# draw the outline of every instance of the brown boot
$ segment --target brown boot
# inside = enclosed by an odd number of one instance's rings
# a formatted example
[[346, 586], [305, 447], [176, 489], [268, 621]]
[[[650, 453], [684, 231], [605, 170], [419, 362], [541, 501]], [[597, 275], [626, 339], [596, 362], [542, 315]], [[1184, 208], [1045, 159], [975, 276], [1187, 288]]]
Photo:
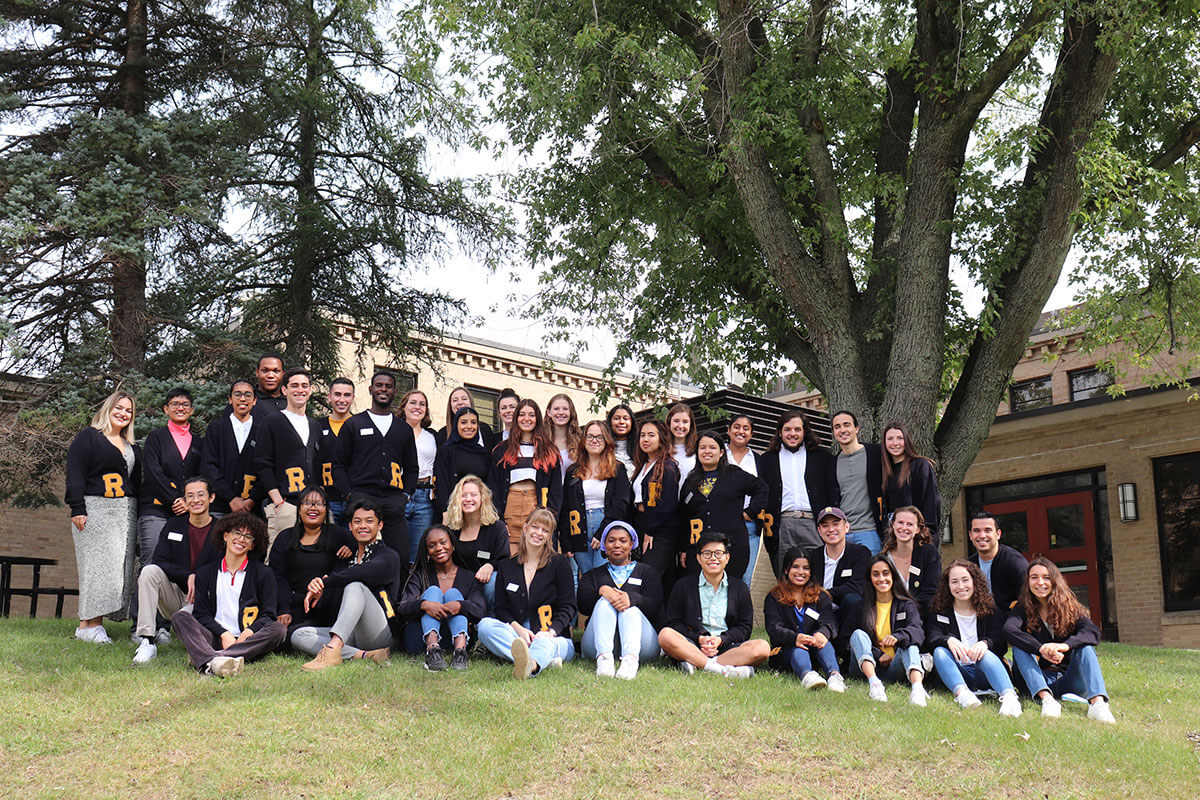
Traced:
[[362, 651], [361, 658], [373, 661], [380, 664], [386, 663], [390, 658], [390, 648], [382, 648], [380, 649]]
[[335, 649], [332, 645], [325, 645], [313, 659], [302, 665], [302, 668], [311, 671], [317, 671], [338, 666], [342, 663], [342, 655], [340, 647]]

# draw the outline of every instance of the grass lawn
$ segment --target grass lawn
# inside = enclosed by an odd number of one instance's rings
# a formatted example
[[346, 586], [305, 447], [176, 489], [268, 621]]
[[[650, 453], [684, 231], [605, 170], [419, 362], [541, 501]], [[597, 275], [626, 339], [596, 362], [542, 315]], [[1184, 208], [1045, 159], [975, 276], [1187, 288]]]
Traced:
[[1200, 790], [1200, 653], [1105, 644], [1099, 652], [1118, 725], [1090, 723], [1080, 705], [1065, 703], [1063, 719], [1042, 721], [1031, 701], [1017, 721], [998, 717], [995, 699], [972, 711], [961, 711], [941, 688], [926, 709], [910, 707], [904, 687], [895, 687], [886, 706], [867, 700], [865, 683], [851, 681], [846, 695], [803, 691], [795, 679], [765, 673], [738, 683], [701, 673], [691, 677], [664, 666], [644, 667], [634, 683], [596, 679], [588, 662], [576, 662], [525, 683], [514, 682], [506, 665], [475, 657], [468, 673], [426, 674], [418, 660], [400, 656], [384, 667], [356, 662], [315, 675], [301, 671], [299, 656], [274, 656], [228, 681], [197, 677], [175, 641], [148, 667], [132, 668], [127, 624], [107, 625], [117, 644], [102, 647], [73, 641], [71, 620], [2, 620], [0, 632], [0, 797], [423, 798], [564, 797], [769, 798], [1194, 798]]

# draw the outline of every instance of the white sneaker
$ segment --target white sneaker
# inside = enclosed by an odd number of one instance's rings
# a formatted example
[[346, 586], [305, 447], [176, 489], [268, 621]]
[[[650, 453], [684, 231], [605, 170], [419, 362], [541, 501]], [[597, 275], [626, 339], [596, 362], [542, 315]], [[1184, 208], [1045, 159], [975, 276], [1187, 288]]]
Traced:
[[846, 691], [846, 687], [844, 679], [841, 673], [832, 673], [828, 679], [827, 690], [835, 693], [843, 693]]
[[912, 686], [910, 693], [910, 704], [920, 707], [926, 707], [928, 702], [929, 697], [928, 693], [920, 683]]
[[869, 688], [868, 695], [869, 699], [881, 702], [887, 702], [887, 697], [885, 689], [881, 681], [876, 681], [869, 684]]
[[597, 655], [595, 674], [600, 677], [611, 678], [615, 676], [614, 656], [610, 653], [605, 653]]
[[518, 637], [513, 640], [511, 647], [511, 651], [513, 659], [513, 674], [514, 678], [522, 680], [528, 678], [533, 674], [536, 664], [530, 656], [528, 644], [522, 638]]
[[1111, 711], [1109, 704], [1106, 700], [1100, 699], [1090, 705], [1087, 714], [1088, 718], [1100, 722], [1108, 724], [1116, 724], [1115, 718]]
[[964, 689], [956, 694], [955, 698], [955, 702], [965, 709], [981, 706], [981, 702], [975, 694], [968, 689]]
[[742, 679], [751, 678], [754, 674], [754, 668], [750, 666], [726, 666], [723, 671], [724, 677]]
[[547, 664], [545, 668], [550, 669], [555, 669], [563, 667], [563, 659], [560, 657], [555, 657]]
[[1011, 691], [1001, 696], [999, 714], [1002, 716], [1016, 718], [1020, 716], [1022, 712], [1021, 704], [1018, 696], [1015, 691]]
[[151, 640], [142, 638], [133, 658], [133, 665], [145, 664], [157, 657], [157, 647]]
[[85, 628], [77, 627], [74, 635], [77, 640], [98, 644], [111, 644], [112, 640], [108, 635], [103, 625]]
[[1047, 718], [1057, 718], [1061, 717], [1061, 704], [1055, 699], [1048, 696], [1041, 701], [1041, 716]]
[[925, 674], [929, 674], [933, 672], [934, 668], [934, 663], [932, 654], [928, 653], [921, 653], [920, 658], [922, 669]]
[[172, 639], [171, 631], [166, 628], [159, 628], [156, 633], [153, 639], [154, 644], [160, 646], [164, 646], [170, 643]]
[[621, 658], [619, 667], [616, 672], [616, 677], [625, 680], [632, 680], [636, 677], [639, 667], [639, 659], [638, 655], [626, 655]]
[[710, 657], [704, 666], [703, 670], [724, 676], [727, 668], [727, 666], [718, 662], [717, 657]]
[[801, 680], [801, 684], [803, 688], [811, 690], [817, 689], [826, 686], [827, 682], [820, 674], [811, 670], [804, 674]]
[[680, 662], [679, 666], [682, 672], [687, 675], [693, 675], [696, 670], [695, 666], [689, 662], [685, 661]]
[[244, 663], [244, 657], [234, 657], [216, 656], [208, 663], [208, 672], [220, 678], [231, 678], [241, 673]]

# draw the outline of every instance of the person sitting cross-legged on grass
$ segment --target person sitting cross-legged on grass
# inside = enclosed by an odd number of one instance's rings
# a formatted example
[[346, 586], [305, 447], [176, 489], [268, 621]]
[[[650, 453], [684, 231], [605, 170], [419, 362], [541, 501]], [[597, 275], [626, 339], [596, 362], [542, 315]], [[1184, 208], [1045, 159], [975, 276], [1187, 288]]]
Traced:
[[957, 559], [946, 568], [931, 604], [930, 614], [926, 627], [926, 647], [931, 650], [938, 675], [963, 709], [982, 705], [974, 691], [991, 687], [1000, 697], [1000, 712], [1001, 716], [1016, 717], [1021, 714], [1021, 706], [1008, 672], [1001, 659], [1005, 646], [1003, 627], [1005, 615], [997, 609], [978, 565], [964, 559]]
[[552, 539], [557, 519], [552, 511], [540, 507], [534, 509], [525, 520], [515, 556], [500, 562], [496, 570], [497, 576], [494, 617], [486, 617], [479, 623], [478, 634], [481, 642], [489, 652], [504, 660], [512, 661], [514, 678], [523, 679], [572, 659], [576, 652], [570, 636], [572, 621], [576, 614], [575, 592], [568, 558], [554, 552]]
[[1056, 565], [1044, 557], [1037, 557], [1028, 565], [1027, 578], [1016, 604], [1005, 623], [1005, 634], [1013, 649], [1014, 663], [1032, 696], [1041, 702], [1042, 716], [1055, 718], [1061, 716], [1061, 707], [1056, 697], [1070, 692], [1087, 698], [1090, 704], [1088, 714], [1090, 719], [1110, 724], [1115, 723], [1095, 649], [1100, 639], [1099, 629], [1076, 598]]
[[[780, 562], [785, 566], [777, 584], [764, 599], [764, 621], [773, 651], [770, 662], [775, 669], [793, 672], [807, 689], [816, 689], [827, 685], [830, 691], [840, 693], [845, 691], [845, 683], [838, 666], [832, 641], [836, 636], [836, 623], [830, 595], [821, 585], [813, 582], [808, 553], [801, 547], [792, 547]], [[828, 677], [828, 684], [817, 670], [818, 666]]]
[[469, 623], [478, 623], [485, 613], [485, 595], [483, 587], [458, 551], [457, 543], [447, 527], [439, 524], [431, 527], [420, 538], [416, 561], [404, 587], [396, 611], [406, 622], [403, 635], [405, 649], [409, 654], [425, 653], [425, 669], [432, 671], [445, 671], [447, 664], [441, 643], [444, 636], [451, 641], [453, 648], [449, 667], [464, 671], [468, 666], [467, 644]]
[[730, 558], [730, 540], [724, 533], [709, 532], [701, 535], [696, 546], [700, 576], [689, 575], [676, 582], [667, 605], [666, 626], [659, 632], [659, 644], [666, 655], [680, 663], [682, 668], [690, 674], [698, 668], [729, 677], [745, 678], [753, 675], [754, 667], [768, 660], [771, 647], [766, 640], [749, 638], [753, 625], [753, 609], [749, 589], [740, 577], [727, 575], [726, 567]]
[[[636, 676], [641, 661], [656, 658], [660, 652], [654, 622], [662, 616], [663, 593], [661, 580], [652, 566], [643, 562], [633, 562], [631, 558], [638, 545], [637, 534], [629, 523], [614, 521], [605, 526], [599, 537], [606, 562], [580, 576], [578, 591], [579, 613], [589, 617], [581, 642], [584, 657], [597, 660], [596, 674], [603, 677], [617, 677], [630, 680]], [[620, 667], [615, 668], [614, 651], [618, 642], [621, 648]]]
[[298, 650], [316, 656], [301, 666], [308, 670], [320, 670], [340, 665], [343, 660], [362, 658], [384, 663], [389, 657], [392, 640], [391, 624], [395, 617], [393, 602], [399, 591], [401, 558], [397, 551], [385, 544], [381, 535], [383, 526], [380, 509], [373, 500], [362, 500], [352, 505], [350, 528], [357, 545], [356, 552], [326, 576], [313, 578], [309, 585], [304, 604], [306, 614], [320, 603], [327, 603], [335, 620], [331, 626], [301, 626], [292, 631], [291, 644]]
[[188, 652], [191, 664], [199, 671], [223, 677], [239, 674], [245, 661], [265, 656], [275, 649], [284, 639], [286, 628], [276, 620], [276, 582], [274, 574], [263, 562], [268, 546], [267, 530], [264, 521], [246, 512], [234, 512], [215, 522], [211, 535], [213, 546], [223, 552], [223, 557], [198, 568], [194, 579], [195, 601], [193, 611], [179, 610], [172, 617], [172, 625]]
[[887, 697], [879, 671], [884, 679], [895, 681], [908, 680], [911, 685], [910, 702], [918, 707], [927, 705], [928, 695], [923, 685], [924, 674], [918, 649], [924, 640], [923, 624], [916, 604], [902, 587], [891, 563], [885, 556], [876, 556], [869, 566], [866, 596], [861, 608], [858, 627], [850, 635], [850, 648], [854, 665], [869, 681], [868, 697], [886, 703]]

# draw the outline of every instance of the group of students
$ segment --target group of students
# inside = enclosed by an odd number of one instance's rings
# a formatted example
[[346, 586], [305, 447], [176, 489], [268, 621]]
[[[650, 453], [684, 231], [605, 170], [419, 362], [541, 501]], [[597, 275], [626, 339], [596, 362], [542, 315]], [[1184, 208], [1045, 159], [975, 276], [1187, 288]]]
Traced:
[[[68, 452], [67, 487], [80, 574], [80, 640], [108, 642], [102, 617], [122, 615], [138, 561], [134, 663], [148, 663], [174, 628], [197, 668], [224, 676], [283, 643], [313, 656], [304, 668], [323, 669], [353, 658], [386, 660], [394, 643], [421, 654], [430, 670], [467, 668], [470, 636], [526, 677], [575, 657], [572, 627], [586, 618], [581, 647], [599, 674], [633, 678], [640, 662], [663, 653], [685, 666], [742, 678], [764, 663], [795, 671], [805, 686], [845, 690], [839, 661], [867, 678], [871, 698], [886, 699], [883, 678], [907, 679], [914, 703], [925, 704], [924, 675], [930, 661], [963, 706], [979, 704], [974, 691], [989, 687], [1001, 696], [1001, 714], [1021, 713], [1003, 656], [1011, 642], [1017, 670], [1049, 716], [1063, 691], [1084, 691], [1094, 718], [1112, 720], [1094, 654], [1098, 633], [1052, 563], [1040, 558], [1031, 567], [1014, 551], [973, 532], [975, 563], [955, 561], [944, 572], [929, 530], [939, 529], [940, 501], [931, 461], [914, 452], [902, 424], [887, 425], [882, 446], [858, 442], [858, 421], [847, 411], [832, 416], [836, 456], [820, 445], [800, 409], [783, 413], [766, 453], [751, 451], [752, 420], [735, 415], [724, 433], [701, 432], [686, 403], [639, 422], [625, 404], [581, 426], [569, 395], [551, 397], [544, 418], [537, 402], [505, 389], [497, 402], [498, 433], [481, 421], [465, 387], [450, 393], [444, 429], [433, 431], [426, 395], [415, 389], [402, 397], [395, 417], [396, 378], [382, 370], [371, 378], [371, 408], [352, 415], [353, 383], [339, 378], [330, 388], [328, 418], [307, 417], [312, 376], [267, 353], [259, 362], [255, 382], [234, 382], [226, 411], [209, 424], [204, 440], [190, 434], [191, 397], [185, 388], [171, 390], [164, 406], [169, 424], [147, 435], [143, 457], [133, 439], [134, 398], [119, 390], [110, 396]], [[770, 642], [753, 639], [749, 584], [762, 543], [779, 576], [763, 608]]]

